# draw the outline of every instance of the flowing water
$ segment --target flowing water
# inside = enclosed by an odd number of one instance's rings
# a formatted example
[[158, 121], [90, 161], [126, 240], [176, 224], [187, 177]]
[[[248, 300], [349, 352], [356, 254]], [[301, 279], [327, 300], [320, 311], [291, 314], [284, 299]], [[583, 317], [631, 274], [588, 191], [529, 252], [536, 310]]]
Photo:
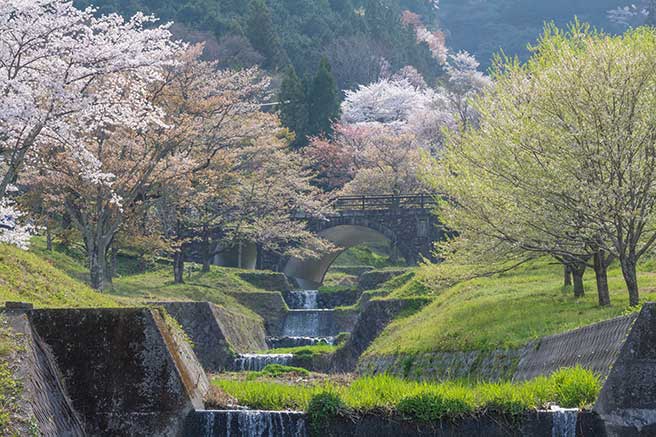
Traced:
[[223, 411], [195, 411], [194, 416], [195, 435], [199, 437], [307, 437], [307, 431], [305, 421], [305, 414], [296, 412], [281, 411], [238, 410], [227, 410]]
[[293, 309], [318, 309], [318, 303], [317, 299], [318, 295], [318, 290], [297, 290], [295, 291], [290, 291], [288, 296], [289, 298], [288, 306]]
[[240, 354], [234, 361], [234, 370], [239, 371], [261, 371], [267, 364], [274, 364], [289, 365], [293, 358], [293, 354]]
[[334, 323], [334, 310], [330, 309], [297, 309], [288, 311], [284, 325], [283, 336], [290, 337], [328, 337], [336, 335]]
[[[196, 435], [203, 437], [307, 437], [305, 414], [285, 411], [227, 410], [225, 411], [196, 411], [194, 418], [194, 425], [197, 429]], [[334, 310], [318, 308], [318, 290], [291, 291], [288, 295], [290, 309], [285, 320], [282, 337], [267, 339], [271, 348], [307, 346], [322, 343], [333, 344], [335, 335]], [[293, 359], [293, 354], [240, 354], [234, 361], [234, 371], [259, 371], [269, 364], [290, 365]]]
[[335, 337], [330, 336], [326, 337], [287, 336], [285, 337], [271, 337], [267, 339], [270, 348], [284, 348], [297, 347], [310, 346], [320, 344], [324, 344], [333, 345], [335, 342]]
[[564, 409], [558, 408], [553, 411], [552, 433], [552, 437], [576, 437], [576, 427], [579, 410], [575, 409]]

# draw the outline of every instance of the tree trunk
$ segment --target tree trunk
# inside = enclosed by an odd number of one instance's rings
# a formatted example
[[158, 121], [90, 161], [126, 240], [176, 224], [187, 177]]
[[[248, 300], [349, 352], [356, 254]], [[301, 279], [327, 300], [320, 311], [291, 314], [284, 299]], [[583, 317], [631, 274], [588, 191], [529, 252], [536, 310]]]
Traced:
[[594, 266], [598, 296], [598, 301], [600, 306], [608, 306], [611, 304], [609, 290], [607, 273], [608, 263], [607, 265], [605, 254], [603, 250], [599, 250], [594, 256]]
[[629, 295], [629, 302], [631, 306], [635, 306], [639, 305], [639, 294], [637, 277], [637, 273], [636, 269], [637, 263], [634, 256], [630, 255], [621, 260], [622, 271]]
[[237, 253], [237, 266], [238, 268], [242, 268], [242, 261], [243, 249], [242, 242], [240, 241], [238, 242]]
[[46, 220], [46, 235], [47, 251], [52, 251], [53, 249], [53, 243], [50, 220]]
[[107, 279], [107, 246], [101, 242], [95, 241], [90, 241], [87, 248], [89, 260], [90, 279], [92, 288], [101, 291], [105, 290], [111, 287], [111, 283]]
[[572, 272], [570, 267], [566, 264], [564, 264], [564, 287], [568, 287], [572, 285]]
[[211, 259], [210, 258], [210, 247], [209, 228], [207, 224], [203, 224], [203, 232], [201, 245], [202, 267], [202, 272], [209, 272], [210, 270]]
[[574, 291], [574, 296], [578, 298], [584, 296], [585, 292], [583, 282], [583, 277], [585, 270], [585, 265], [579, 266], [570, 266], [572, 272]]
[[179, 284], [185, 283], [183, 278], [184, 270], [184, 254], [181, 248], [174, 253], [174, 261], [173, 265], [174, 271], [174, 283]]
[[110, 259], [110, 266], [108, 278], [111, 282], [111, 279], [117, 276], [118, 264], [118, 249], [116, 245], [112, 245], [111, 247], [110, 254], [111, 252]]

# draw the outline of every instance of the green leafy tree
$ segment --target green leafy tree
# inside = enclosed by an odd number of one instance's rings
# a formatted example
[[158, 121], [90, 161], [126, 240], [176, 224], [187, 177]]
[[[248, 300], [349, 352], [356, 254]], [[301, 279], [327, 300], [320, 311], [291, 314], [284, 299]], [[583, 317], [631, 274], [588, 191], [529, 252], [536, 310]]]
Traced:
[[307, 144], [306, 136], [308, 120], [308, 107], [306, 99], [305, 88], [303, 83], [298, 76], [291, 65], [286, 71], [280, 89], [278, 99], [280, 103], [280, 118], [283, 125], [291, 130], [295, 133], [296, 137], [291, 147], [300, 148]]
[[340, 95], [328, 60], [324, 57], [321, 61], [317, 72], [310, 86], [308, 94], [309, 120], [308, 118], [308, 134], [312, 136], [329, 135], [332, 131], [332, 121], [339, 117], [340, 109]]
[[265, 60], [264, 67], [272, 69], [280, 65], [284, 65], [286, 57], [280, 43], [279, 38], [276, 32], [270, 10], [264, 0], [252, 0], [246, 25], [246, 33], [253, 47], [264, 56]]
[[[591, 254], [597, 255], [594, 264], [603, 274], [612, 257], [619, 260], [632, 306], [640, 304], [636, 268], [640, 258], [651, 251], [656, 240], [656, 115], [653, 110], [656, 100], [656, 29], [643, 27], [617, 37], [599, 33], [578, 22], [565, 31], [549, 25], [535, 49], [535, 54], [524, 66], [510, 59], [500, 63], [495, 74], [495, 87], [475, 104], [481, 116], [479, 128], [466, 131], [447, 145], [442, 160], [435, 163], [430, 179], [436, 189], [446, 193], [454, 202], [443, 206], [441, 215], [447, 224], [460, 232], [460, 241], [494, 250], [500, 248], [547, 254], [578, 263], [589, 263]], [[603, 277], [598, 276], [600, 304], [610, 303]]]

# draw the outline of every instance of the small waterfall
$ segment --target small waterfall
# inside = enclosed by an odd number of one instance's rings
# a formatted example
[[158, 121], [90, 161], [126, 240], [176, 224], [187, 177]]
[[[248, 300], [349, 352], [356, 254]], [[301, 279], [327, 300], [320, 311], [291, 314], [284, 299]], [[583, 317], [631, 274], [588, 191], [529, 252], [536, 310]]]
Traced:
[[285, 321], [283, 332], [283, 336], [290, 337], [328, 337], [336, 335], [333, 316], [335, 310], [323, 309], [314, 309], [310, 310], [305, 309], [301, 310], [290, 310], [287, 314]]
[[335, 337], [332, 336], [324, 337], [290, 336], [284, 337], [271, 337], [266, 340], [271, 349], [310, 346], [320, 344], [334, 345], [335, 341]]
[[553, 413], [552, 426], [552, 437], [576, 437], [576, 428], [579, 409], [570, 409], [552, 408]]
[[241, 354], [234, 360], [233, 369], [237, 371], [261, 371], [266, 365], [271, 364], [289, 365], [289, 364], [293, 358], [293, 354]]
[[216, 411], [206, 411], [202, 410], [194, 412], [189, 421], [187, 427], [186, 434], [201, 437], [307, 437], [307, 432], [304, 413], [285, 411], [234, 410]]
[[290, 302], [288, 302], [288, 306], [293, 309], [318, 309], [318, 290], [296, 290], [294, 291], [290, 291], [288, 295]]

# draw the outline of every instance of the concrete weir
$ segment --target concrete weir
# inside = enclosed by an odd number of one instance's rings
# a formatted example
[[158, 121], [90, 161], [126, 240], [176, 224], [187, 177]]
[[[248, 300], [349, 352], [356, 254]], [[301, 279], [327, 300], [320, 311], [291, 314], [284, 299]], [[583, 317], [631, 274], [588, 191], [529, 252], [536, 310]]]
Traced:
[[196, 411], [188, 417], [186, 430], [187, 435], [197, 437], [308, 437], [305, 413], [286, 411], [233, 410], [209, 411]]
[[236, 353], [245, 353], [251, 350], [262, 350], [267, 348], [264, 326], [261, 320], [256, 320], [228, 310], [208, 302], [158, 302], [153, 305], [162, 306], [178, 322], [194, 344], [194, 351], [203, 367], [208, 372], [218, 372], [232, 369]]
[[[144, 308], [122, 309], [78, 309], [32, 310], [24, 313], [32, 329], [53, 357], [52, 365], [61, 376], [62, 391], [82, 423], [85, 435], [102, 436], [183, 436], [185, 419], [194, 410], [204, 408], [203, 399], [209, 387], [209, 382], [193, 351], [179, 333], [167, 326], [164, 316], [159, 310]], [[74, 434], [49, 434], [54, 435], [78, 435]]]
[[[16, 374], [24, 383], [26, 398], [41, 435], [73, 437], [82, 436], [243, 437], [306, 437], [309, 427], [305, 413], [287, 411], [228, 410], [205, 411], [204, 398], [209, 388], [209, 381], [191, 346], [177, 328], [168, 322], [162, 308], [76, 309], [50, 309], [38, 310], [22, 307], [2, 311], [11, 327], [21, 335], [23, 350]], [[487, 412], [475, 417], [466, 417], [430, 423], [420, 423], [382, 413], [328, 417], [312, 426], [326, 427], [318, 435], [346, 437], [474, 436], [595, 437], [656, 436], [656, 304], [645, 304], [640, 313], [603, 322], [566, 333], [540, 339], [523, 349], [515, 374], [516, 381], [550, 373], [558, 368], [579, 365], [594, 370], [606, 379], [593, 411], [562, 410], [534, 411], [519, 417], [503, 417]], [[186, 310], [211, 307], [182, 305], [179, 318]]]

